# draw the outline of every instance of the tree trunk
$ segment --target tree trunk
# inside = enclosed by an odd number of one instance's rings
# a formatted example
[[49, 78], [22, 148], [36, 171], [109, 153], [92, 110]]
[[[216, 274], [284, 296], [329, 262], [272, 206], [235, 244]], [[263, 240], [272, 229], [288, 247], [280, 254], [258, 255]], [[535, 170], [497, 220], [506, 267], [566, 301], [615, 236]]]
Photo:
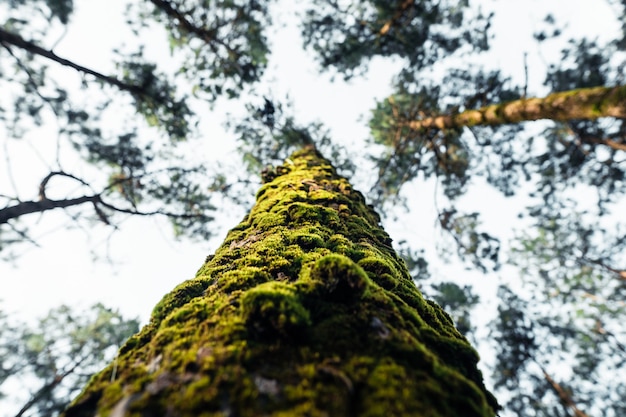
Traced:
[[483, 125], [492, 125], [513, 124], [525, 121], [548, 119], [559, 121], [565, 121], [577, 119], [584, 119], [591, 120], [604, 117], [626, 118], [626, 86], [619, 86], [615, 87], [602, 87], [586, 88], [550, 94], [544, 98], [526, 98], [506, 103], [492, 105], [473, 110], [469, 110], [456, 114], [431, 117], [420, 120], [414, 120], [406, 122], [407, 127], [415, 130], [430, 129], [445, 129]]
[[365, 204], [364, 198], [313, 148], [297, 152], [274, 172], [276, 176], [259, 189], [256, 204], [242, 222], [227, 234], [226, 240], [213, 256], [209, 256], [195, 278], [180, 284], [155, 307], [150, 323], [122, 347], [115, 362], [95, 377], [65, 413], [65, 417], [90, 416], [405, 416], [495, 416], [496, 400], [484, 387], [476, 353], [439, 306], [423, 298], [410, 277], [403, 262], [391, 247], [391, 240], [379, 224], [379, 216]]

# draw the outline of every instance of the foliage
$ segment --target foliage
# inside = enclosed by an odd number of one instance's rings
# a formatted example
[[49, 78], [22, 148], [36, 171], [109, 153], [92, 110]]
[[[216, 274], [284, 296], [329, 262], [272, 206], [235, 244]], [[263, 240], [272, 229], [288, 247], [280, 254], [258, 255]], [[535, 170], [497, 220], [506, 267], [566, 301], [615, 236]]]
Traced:
[[151, 0], [147, 2], [131, 4], [128, 8], [135, 17], [130, 21], [139, 36], [142, 31], [155, 23], [165, 27], [168, 37], [170, 51], [182, 54], [184, 64], [176, 71], [193, 85], [192, 90], [195, 95], [202, 95], [213, 101], [223, 94], [231, 98], [237, 97], [246, 85], [259, 80], [267, 64], [268, 47], [264, 33], [267, 26], [271, 23], [268, 8], [271, 1], [265, 0], [248, 1], [238, 0], [218, 1], [181, 1]]
[[289, 101], [281, 102], [277, 100], [264, 97], [262, 106], [251, 103], [246, 104], [247, 118], [234, 118], [228, 125], [236, 133], [239, 145], [238, 149], [249, 172], [256, 173], [275, 164], [281, 164], [291, 153], [306, 146], [313, 145], [337, 164], [342, 172], [349, 174], [354, 172], [354, 162], [345, 149], [332, 141], [327, 130], [321, 123], [311, 123], [303, 126], [297, 122], [292, 114], [292, 105]]
[[[62, 208], [80, 222], [117, 225], [130, 215], [163, 215], [172, 222], [176, 233], [206, 238], [211, 235], [212, 212], [224, 195], [249, 203], [242, 195], [259, 182], [248, 175], [261, 170], [264, 183], [280, 174], [275, 166], [297, 148], [313, 144], [348, 175], [365, 160], [375, 177], [368, 198], [384, 213], [397, 213], [396, 207], [413, 208], [408, 186], [427, 180], [438, 181], [443, 202], [437, 201], [437, 225], [449, 235], [442, 258], [457, 254], [466, 264], [489, 274], [504, 270], [497, 315], [491, 325], [496, 361], [493, 376], [503, 398], [510, 399], [506, 415], [580, 415], [579, 410], [617, 416], [623, 414], [624, 386], [611, 386], [599, 376], [608, 372], [623, 372], [624, 336], [618, 325], [624, 317], [625, 237], [622, 217], [625, 186], [626, 128], [622, 119], [574, 120], [539, 124], [445, 129], [411, 129], [410, 122], [472, 110], [491, 104], [589, 87], [623, 85], [626, 61], [625, 1], [609, 0], [622, 27], [613, 39], [585, 38], [554, 14], [537, 23], [534, 48], [540, 53], [558, 46], [562, 52], [546, 54], [543, 85], [532, 84], [526, 59], [523, 80], [489, 64], [493, 16], [484, 3], [466, 0], [422, 1], [312, 1], [305, 4], [299, 17], [303, 42], [321, 70], [349, 80], [367, 73], [370, 62], [380, 59], [396, 62], [400, 68], [393, 78], [393, 93], [373, 104], [368, 123], [371, 136], [358, 155], [334, 140], [321, 123], [300, 124], [288, 104], [270, 95], [260, 98], [255, 89], [270, 61], [268, 29], [274, 22], [270, 1], [137, 1], [128, 8], [128, 25], [134, 31], [133, 50], [117, 49], [114, 68], [97, 71], [52, 53], [74, 15], [74, 2], [65, 0], [9, 1], [0, 6], [5, 15], [0, 32], [0, 88], [6, 92], [0, 100], [0, 120], [11, 141], [24, 141], [40, 127], [56, 123], [58, 136], [49, 171], [42, 174], [36, 200], [26, 201], [17, 190], [0, 192], [0, 249], [4, 254], [18, 243], [31, 239], [26, 215]], [[238, 149], [248, 173], [215, 169], [193, 159], [182, 148], [198, 134], [199, 115], [222, 98], [239, 98], [246, 104], [247, 115], [229, 118], [230, 129], [238, 138]], [[423, 252], [400, 245], [415, 280], [422, 280], [432, 298], [449, 308], [459, 328], [473, 338], [473, 308], [478, 298], [468, 286], [430, 280]], [[507, 229], [494, 234], [479, 211], [463, 209], [463, 198], [484, 180], [508, 198], [525, 196], [519, 215], [527, 227], [508, 244]], [[171, 52], [172, 65], [152, 61], [144, 40], [166, 39], [163, 47]], [[87, 165], [77, 170], [64, 156], [69, 148]], [[52, 189], [64, 183], [74, 185], [62, 199], [53, 198]], [[116, 108], [131, 116], [118, 123], [107, 123]], [[59, 66], [77, 76], [71, 82], [56, 75]], [[523, 279], [512, 279], [511, 265], [518, 269]]]
[[302, 32], [304, 43], [315, 51], [322, 68], [334, 68], [346, 78], [362, 73], [368, 60], [375, 56], [391, 57], [396, 56], [407, 60], [408, 68], [417, 70], [433, 64], [439, 59], [452, 53], [466, 46], [480, 50], [488, 47], [486, 32], [490, 17], [479, 14], [471, 17], [467, 17], [469, 4], [468, 0], [451, 0], [442, 2], [401, 0], [388, 1], [376, 0], [364, 2], [341, 2], [326, 0], [313, 3], [305, 13]]
[[[29, 397], [15, 416], [58, 416], [95, 372], [112, 360], [121, 344], [139, 329], [138, 320], [125, 318], [117, 312], [98, 303], [85, 311], [78, 311], [66, 306], [57, 307], [49, 311], [45, 317], [38, 319], [34, 325], [13, 322], [3, 311], [0, 317], [0, 361], [3, 365], [0, 369], [0, 389], [7, 380], [14, 382], [11, 391], [15, 392], [15, 384], [21, 386], [22, 392], [29, 390]], [[10, 397], [10, 391], [0, 391], [5, 396]], [[16, 403], [16, 397], [11, 402]]]
[[[0, 194], [3, 206], [0, 210], [0, 247], [3, 251], [19, 242], [32, 241], [28, 224], [19, 221], [22, 216], [60, 208], [66, 209], [79, 224], [98, 222], [114, 227], [127, 216], [164, 216], [172, 222], [176, 233], [205, 239], [211, 235], [212, 194], [208, 192], [219, 178], [203, 161], [192, 161], [179, 145], [196, 135], [197, 118], [190, 102], [192, 98], [210, 104], [223, 95], [233, 98], [261, 77], [267, 62], [268, 48], [263, 30], [270, 24], [267, 1], [183, 2], [157, 0], [132, 4], [127, 11], [128, 23], [136, 39], [154, 38], [155, 25], [160, 25], [166, 33], [172, 58], [185, 64], [172, 73], [151, 61], [142, 44], [134, 51], [117, 49], [114, 74], [83, 66], [54, 52], [54, 45], [63, 40], [63, 34], [73, 15], [73, 1], [50, 0], [37, 2], [12, 1], [0, 6], [6, 17], [0, 27], [0, 55], [7, 64], [1, 68], [0, 86], [7, 93], [0, 102], [0, 114], [10, 142], [30, 137], [30, 132], [54, 120], [58, 127], [54, 159], [48, 162], [49, 173], [42, 174], [37, 200], [27, 201], [20, 198], [17, 190]], [[70, 179], [79, 190], [69, 187], [66, 196], [60, 199], [52, 199], [46, 193], [50, 180], [58, 186], [60, 178]], [[120, 109], [141, 117], [127, 118], [125, 123], [111, 124], [108, 120], [119, 117]], [[95, 168], [83, 170], [70, 168], [78, 157]], [[50, 146], [35, 142], [33, 146]]]
[[[494, 370], [497, 384], [506, 388], [512, 397], [509, 407], [520, 415], [530, 408], [536, 408], [540, 415], [554, 415], [551, 404], [561, 398], [559, 393], [547, 376], [555, 380], [560, 379], [562, 385], [574, 399], [576, 406], [584, 410], [602, 410], [603, 415], [620, 416], [623, 410], [625, 387], [619, 382], [609, 385], [603, 382], [607, 374], [619, 375], [626, 372], [626, 347], [623, 342], [626, 336], [622, 324], [626, 308], [624, 301], [626, 294], [626, 273], [611, 266], [624, 263], [623, 254], [616, 250], [624, 237], [620, 229], [610, 234], [597, 224], [588, 224], [584, 215], [571, 218], [554, 218], [543, 226], [523, 234], [514, 249], [512, 261], [519, 266], [524, 277], [524, 286], [531, 290], [530, 296], [523, 297], [513, 294], [510, 289], [501, 288], [503, 302], [494, 325], [494, 338], [500, 345], [498, 363]], [[564, 410], [555, 415], [569, 415]], [[562, 363], [570, 363], [572, 367], [564, 367]], [[527, 386], [530, 380], [535, 386]], [[514, 320], [507, 316], [515, 315]]]

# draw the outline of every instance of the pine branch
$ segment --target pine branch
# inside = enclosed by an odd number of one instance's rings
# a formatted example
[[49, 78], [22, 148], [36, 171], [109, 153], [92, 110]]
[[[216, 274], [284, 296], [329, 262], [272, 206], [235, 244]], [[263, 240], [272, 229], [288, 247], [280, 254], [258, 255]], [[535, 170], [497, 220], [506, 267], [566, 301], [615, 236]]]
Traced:
[[172, 6], [171, 2], [163, 0], [150, 0], [155, 6], [157, 8], [162, 11], [171, 19], [178, 22], [177, 25], [183, 32], [194, 34], [208, 45], [212, 45], [213, 42], [217, 43], [223, 46], [231, 53], [236, 54], [235, 50], [215, 36], [215, 30], [206, 30], [195, 25], [182, 13]]
[[542, 98], [528, 98], [516, 100], [511, 102], [487, 106], [474, 110], [467, 110], [458, 114], [444, 115], [409, 121], [401, 124], [415, 130], [438, 129], [447, 129], [480, 125], [491, 125], [514, 124], [520, 122], [547, 119], [558, 121], [566, 121], [576, 119], [582, 119], [591, 120], [604, 117], [626, 118], [626, 85], [614, 87], [594, 87], [554, 93]]

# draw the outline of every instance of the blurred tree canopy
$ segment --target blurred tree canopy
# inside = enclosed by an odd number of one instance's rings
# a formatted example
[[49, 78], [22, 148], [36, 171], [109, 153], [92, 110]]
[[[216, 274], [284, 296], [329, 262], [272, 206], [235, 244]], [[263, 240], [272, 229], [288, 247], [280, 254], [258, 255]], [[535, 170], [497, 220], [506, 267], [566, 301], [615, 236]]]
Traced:
[[[626, 333], [620, 324], [626, 312], [626, 240], [624, 220], [626, 129], [624, 123], [626, 43], [626, 1], [606, 0], [620, 29], [610, 40], [580, 35], [556, 14], [548, 14], [534, 29], [534, 49], [559, 47], [561, 52], [546, 59], [542, 85], [529, 84], [527, 67], [521, 81], [488, 62], [495, 18], [488, 2], [474, 0], [306, 1], [298, 4], [303, 47], [315, 57], [321, 72], [348, 80], [367, 74], [371, 60], [384, 59], [399, 63], [392, 94], [371, 106], [369, 139], [359, 147], [361, 155], [334, 139], [322, 124], [298, 122], [287, 100], [258, 93], [271, 56], [270, 33], [280, 1], [157, 1], [131, 2], [125, 16], [135, 39], [112, 52], [114, 67], [101, 69], [82, 65], [79, 58], [55, 53], [78, 5], [68, 0], [11, 0], [0, 5], [0, 89], [0, 122], [5, 142], [17, 142], [46, 126], [48, 136], [32, 143], [48, 150], [48, 171], [33, 190], [16, 189], [8, 173], [7, 189], [0, 189], [0, 255], [7, 256], [16, 245], [35, 242], [27, 216], [64, 208], [76, 224], [102, 224], [115, 228], [128, 216], [164, 216], [170, 220], [177, 234], [205, 239], [211, 236], [215, 208], [225, 197], [245, 202], [249, 184], [259, 181], [251, 172], [272, 176], [272, 165], [287, 157], [292, 150], [313, 143], [343, 171], [357, 175], [356, 164], [365, 164], [377, 173], [368, 196], [383, 215], [403, 206], [410, 214], [412, 205], [409, 185], [436, 178], [444, 196], [436, 221], [451, 251], [470, 267], [492, 275], [504, 265], [518, 268], [521, 279], [503, 278], [495, 317], [489, 325], [490, 334], [477, 342], [495, 351], [492, 377], [508, 415], [567, 416], [626, 414], [626, 382], [605, 377], [626, 373]], [[198, 117], [223, 100], [236, 100], [246, 113], [228, 121], [247, 171], [224, 170], [190, 158], [187, 146], [199, 136]], [[483, 180], [507, 197], [525, 196], [520, 213], [523, 228], [510, 243], [487, 229], [479, 211], [465, 212], [458, 202]], [[463, 332], [477, 338], [472, 313], [480, 302], [471, 288], [454, 282], [438, 282], [428, 275], [423, 253], [409, 245], [399, 246], [416, 278], [424, 283], [424, 292], [448, 308]], [[147, 51], [149, 42], [160, 41], [171, 55], [171, 62], [155, 62]], [[481, 125], [468, 114], [487, 120], [485, 108], [510, 124]], [[609, 99], [587, 100], [589, 91], [613, 92]], [[502, 102], [519, 109], [513, 119], [502, 108], [488, 107]], [[554, 104], [555, 92], [570, 99]], [[18, 165], [7, 151], [6, 162]], [[549, 119], [539, 124], [521, 120]]]
[[[17, 322], [14, 318], [0, 310], [0, 399], [6, 396], [11, 399], [12, 406], [18, 405], [16, 417], [27, 416], [57, 416], [95, 373], [114, 358], [117, 350], [125, 340], [139, 330], [139, 322], [135, 319], [126, 319], [120, 313], [97, 303], [85, 311], [78, 311], [67, 306], [63, 306], [50, 310], [46, 316], [37, 320], [35, 324]], [[17, 391], [21, 394], [16, 398], [11, 398]]]

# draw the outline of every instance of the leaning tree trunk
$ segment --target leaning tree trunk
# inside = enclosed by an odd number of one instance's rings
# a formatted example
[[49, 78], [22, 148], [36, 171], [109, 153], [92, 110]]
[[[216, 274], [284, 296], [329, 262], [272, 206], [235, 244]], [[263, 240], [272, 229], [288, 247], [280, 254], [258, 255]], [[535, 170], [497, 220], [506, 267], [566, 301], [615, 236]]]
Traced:
[[557, 121], [567, 121], [577, 119], [593, 120], [604, 117], [626, 118], [626, 84], [615, 87], [601, 87], [585, 88], [553, 93], [543, 98], [525, 98], [505, 103], [486, 106], [478, 109], [470, 109], [457, 114], [428, 117], [424, 119], [407, 121], [403, 124], [414, 130], [437, 129], [446, 129], [484, 125], [493, 126], [545, 119]]
[[497, 402], [485, 388], [477, 366], [478, 354], [455, 328], [449, 316], [435, 303], [424, 300], [380, 225], [378, 215], [366, 205], [363, 197], [313, 148], [294, 153], [259, 190], [256, 204], [242, 222], [228, 234], [225, 241], [213, 256], [209, 256], [195, 278], [180, 284], [155, 307], [150, 323], [121, 348], [117, 360], [95, 377], [65, 413], [65, 417], [88, 416], [395, 416], [494, 416]]

